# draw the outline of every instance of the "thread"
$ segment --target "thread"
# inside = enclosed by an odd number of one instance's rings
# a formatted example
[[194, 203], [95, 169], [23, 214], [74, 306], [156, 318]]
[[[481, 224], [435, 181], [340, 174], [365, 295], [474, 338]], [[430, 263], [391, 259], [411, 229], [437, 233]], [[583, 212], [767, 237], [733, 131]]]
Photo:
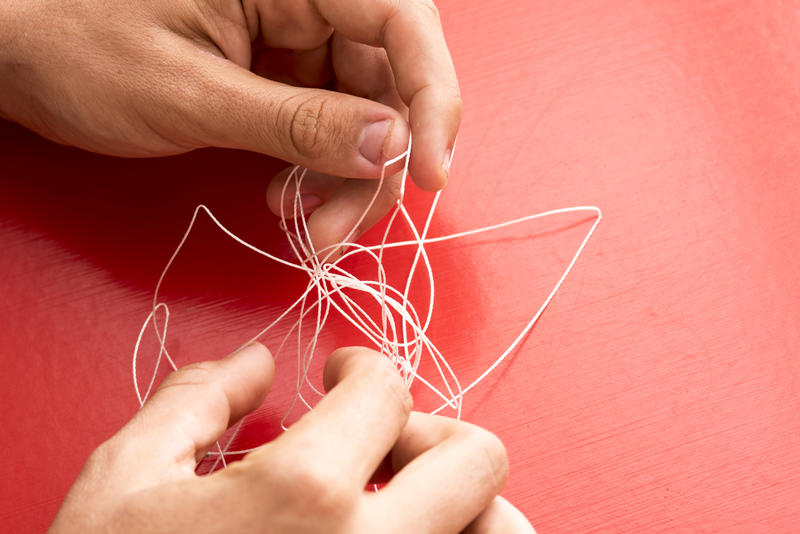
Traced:
[[[307, 220], [303, 214], [300, 192], [307, 170], [297, 166], [292, 169], [282, 189], [280, 224], [294, 256], [294, 261], [283, 259], [257, 247], [234, 234], [204, 205], [197, 206], [186, 230], [161, 273], [155, 287], [151, 310], [142, 324], [133, 350], [132, 363], [133, 386], [141, 407], [152, 392], [158, 370], [165, 360], [172, 370], [179, 369], [167, 348], [167, 336], [170, 314], [169, 306], [158, 298], [166, 275], [188, 239], [200, 214], [204, 214], [227, 236], [240, 245], [269, 260], [306, 273], [309, 279], [308, 284], [299, 297], [276, 318], [242, 344], [239, 348], [259, 339], [294, 312], [296, 317], [273, 355], [279, 358], [291, 336], [295, 336], [297, 343], [297, 372], [295, 393], [281, 422], [281, 426], [285, 431], [287, 419], [299, 403], [309, 411], [313, 406], [303, 388], [320, 397], [324, 394], [311, 383], [308, 375], [316, 350], [319, 336], [332, 313], [338, 314], [364, 335], [374, 347], [391, 360], [409, 388], [417, 380], [441, 399], [441, 405], [430, 413], [436, 414], [450, 407], [455, 418], [461, 419], [463, 398], [509, 357], [535, 325], [562, 285], [590, 240], [602, 217], [601, 210], [595, 206], [576, 206], [546, 211], [483, 227], [430, 238], [428, 232], [442, 192], [435, 194], [420, 232], [403, 202], [412, 142], [410, 136], [407, 150], [384, 164], [375, 192], [368, 205], [341, 244], [316, 250], [308, 238]], [[507, 348], [470, 384], [462, 386], [455, 372], [427, 334], [434, 311], [435, 282], [433, 270], [425, 246], [488, 232], [559, 214], [582, 212], [590, 214], [593, 222], [569, 262], [541, 305]], [[399, 198], [391, 213], [379, 244], [367, 246], [354, 242], [352, 238], [374, 204], [385, 181], [388, 168], [403, 160]], [[385, 249], [414, 246], [414, 255], [402, 290], [388, 284], [383, 257]], [[145, 390], [139, 385], [137, 365], [142, 339], [151, 324], [158, 341], [158, 350], [153, 371]], [[419, 268], [424, 269], [428, 288], [428, 300], [420, 314], [409, 299], [411, 283]], [[374, 262], [375, 279], [360, 279], [342, 267], [342, 261], [356, 256], [363, 256], [367, 262]], [[218, 442], [210, 454], [216, 456], [212, 471], [220, 464], [226, 465], [226, 456], [244, 454], [254, 449], [229, 450], [242, 424], [240, 419], [224, 446]], [[389, 234], [398, 220], [410, 230], [413, 239], [389, 242]], [[349, 293], [367, 296], [381, 309], [378, 317], [372, 317]], [[418, 373], [423, 358], [430, 358], [436, 370], [436, 378], [425, 378]], [[295, 186], [291, 214], [284, 213], [286, 195], [290, 182]], [[305, 322], [313, 321], [312, 331], [305, 342]], [[336, 250], [345, 250], [338, 259], [333, 259]], [[452, 163], [455, 152], [455, 145], [449, 157]]]

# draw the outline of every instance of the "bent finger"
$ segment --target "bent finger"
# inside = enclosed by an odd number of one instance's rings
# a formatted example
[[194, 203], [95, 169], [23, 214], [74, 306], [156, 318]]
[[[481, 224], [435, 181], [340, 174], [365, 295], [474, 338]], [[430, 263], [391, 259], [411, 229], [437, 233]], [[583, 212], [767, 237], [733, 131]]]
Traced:
[[247, 457], [247, 461], [275, 463], [286, 454], [286, 461], [297, 463], [298, 457], [309, 466], [313, 466], [316, 473], [327, 473], [331, 483], [346, 487], [351, 491], [360, 491], [395, 442], [407, 420], [412, 404], [411, 396], [397, 371], [383, 354], [361, 347], [350, 347], [337, 350], [329, 357], [325, 370], [325, 386], [328, 392], [313, 409], [302, 417], [283, 434], [267, 447], [255, 451]]
[[269, 352], [262, 344], [254, 343], [220, 360], [203, 362], [187, 366], [168, 376], [136, 415], [121, 431], [116, 438], [123, 448], [139, 458], [143, 456], [150, 458], [146, 468], [161, 471], [174, 465], [193, 472], [196, 461], [204, 455], [230, 425], [259, 406], [270, 388], [274, 375], [274, 362]]
[[[300, 197], [298, 211], [306, 215], [310, 214], [316, 208], [330, 199], [346, 179], [327, 174], [311, 171], [306, 171], [301, 180], [299, 190]], [[293, 173], [294, 165], [281, 171], [272, 179], [267, 189], [266, 199], [269, 209], [277, 216], [289, 219], [295, 216], [295, 204], [298, 191]]]
[[[478, 427], [450, 419], [414, 412], [392, 451], [392, 462], [397, 473], [378, 494], [368, 497], [374, 501], [374, 509], [378, 515], [395, 516], [403, 531], [460, 532], [489, 505], [505, 484], [508, 472], [508, 460], [503, 445], [494, 435]], [[396, 516], [399, 510], [403, 510], [403, 516]]]
[[397, 90], [410, 110], [410, 125], [415, 140], [410, 162], [411, 174], [417, 184], [424, 189], [435, 190], [442, 188], [447, 180], [450, 159], [461, 117], [461, 98], [454, 66], [444, 36], [438, 11], [431, 0], [419, 0], [404, 2], [389, 0], [355, 0], [345, 3], [335, 0], [313, 0], [319, 13], [337, 30], [350, 39], [365, 44], [385, 48], [394, 73]]
[[313, 211], [308, 220], [309, 238], [319, 257], [333, 260], [339, 258], [335, 245], [345, 242], [353, 242], [381, 219], [395, 206], [400, 195], [401, 173], [386, 177], [382, 182], [353, 179], [347, 180], [321, 205]]
[[408, 109], [396, 89], [392, 68], [385, 50], [353, 41], [339, 33], [335, 33], [332, 38], [330, 46], [332, 66], [336, 79], [336, 88], [347, 93], [366, 98], [388, 105], [399, 111], [404, 117], [408, 118]]
[[312, 171], [299, 171], [302, 177], [298, 187], [296, 177], [290, 168], [282, 171], [272, 180], [267, 190], [267, 203], [273, 214], [288, 220], [300, 215], [308, 216], [307, 225], [309, 240], [320, 258], [334, 260], [340, 258], [335, 246], [346, 240], [350, 242], [354, 241], [386, 215], [396, 204], [400, 194], [402, 174], [394, 174], [381, 181], [342, 178]]

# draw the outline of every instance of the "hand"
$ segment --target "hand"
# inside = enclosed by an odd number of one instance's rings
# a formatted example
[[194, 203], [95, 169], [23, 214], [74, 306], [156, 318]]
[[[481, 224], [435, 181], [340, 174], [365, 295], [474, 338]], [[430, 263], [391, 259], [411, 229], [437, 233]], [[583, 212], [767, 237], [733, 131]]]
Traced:
[[[497, 496], [506, 481], [507, 461], [504, 448], [495, 436], [477, 427], [446, 418], [411, 412], [412, 402], [405, 385], [386, 358], [372, 350], [357, 348], [340, 349], [327, 360], [324, 377], [327, 393], [315, 407], [279, 437], [222, 470], [206, 476], [196, 476], [193, 469], [228, 426], [261, 404], [272, 380], [275, 365], [262, 345], [251, 345], [226, 359], [192, 365], [172, 374], [128, 424], [92, 454], [65, 501], [51, 529], [52, 534], [108, 532], [365, 533], [446, 533], [467, 532], [530, 533], [534, 531], [521, 513]], [[366, 483], [388, 453], [396, 474], [378, 493], [365, 491]]]
[[[417, 184], [428, 191], [442, 188], [446, 181], [449, 158], [460, 120], [460, 100], [457, 80], [433, 0], [188, 0], [164, 1], [90, 0], [4, 0], [0, 15], [0, 115], [16, 121], [53, 140], [101, 153], [124, 156], [154, 156], [175, 154], [210, 145], [262, 152], [318, 171], [303, 190], [307, 213], [322, 204], [309, 222], [312, 241], [319, 248], [338, 242], [349, 232], [375, 192], [376, 179], [384, 162], [406, 150], [410, 122], [415, 141], [409, 167]], [[361, 231], [392, 207], [399, 187], [396, 178], [389, 180]], [[269, 206], [279, 212], [280, 188], [270, 188]]]

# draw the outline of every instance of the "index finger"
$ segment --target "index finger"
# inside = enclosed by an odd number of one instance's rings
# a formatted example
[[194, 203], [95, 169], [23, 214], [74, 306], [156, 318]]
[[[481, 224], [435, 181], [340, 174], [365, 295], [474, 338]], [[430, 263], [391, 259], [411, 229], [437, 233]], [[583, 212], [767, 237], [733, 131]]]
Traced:
[[274, 374], [274, 362], [268, 350], [260, 343], [253, 343], [220, 360], [202, 362], [187, 366], [169, 375], [134, 417], [110, 442], [112, 448], [119, 447], [123, 452], [115, 449], [115, 456], [130, 460], [126, 454], [144, 455], [149, 458], [138, 470], [137, 476], [146, 478], [154, 473], [161, 477], [176, 464], [182, 473], [193, 473], [196, 463], [221, 436], [229, 426], [259, 406], [270, 388]]
[[329, 483], [360, 491], [393, 446], [406, 422], [412, 406], [412, 400], [404, 381], [387, 357], [380, 353], [363, 347], [350, 347], [336, 350], [329, 358], [325, 367], [325, 385], [327, 393], [312, 410], [304, 415], [268, 447], [254, 451], [249, 458], [255, 461], [272, 461], [282, 454], [290, 455], [284, 464], [298, 464], [296, 457], [300, 456], [302, 464], [313, 469], [316, 477], [326, 479]]
[[318, 11], [336, 30], [352, 40], [366, 44], [385, 48], [393, 71], [398, 92], [409, 108], [409, 120], [414, 140], [410, 163], [411, 173], [417, 185], [426, 190], [439, 190], [446, 184], [451, 156], [461, 116], [461, 98], [454, 66], [444, 36], [438, 11], [431, 0], [353, 0], [345, 3], [340, 0], [313, 0]]

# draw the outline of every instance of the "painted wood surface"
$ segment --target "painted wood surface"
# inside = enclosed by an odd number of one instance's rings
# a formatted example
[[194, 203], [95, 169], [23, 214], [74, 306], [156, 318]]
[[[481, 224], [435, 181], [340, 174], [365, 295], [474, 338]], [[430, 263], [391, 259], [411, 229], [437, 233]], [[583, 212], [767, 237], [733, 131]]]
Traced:
[[[498, 433], [508, 446], [513, 472], [504, 494], [526, 513], [540, 532], [798, 532], [800, 519], [800, 298], [798, 236], [800, 229], [800, 12], [788, 2], [599, 1], [561, 2], [447, 0], [440, 7], [462, 85], [465, 113], [453, 175], [431, 233], [439, 235], [568, 205], [597, 204], [606, 217], [566, 284], [519, 351], [466, 400], [465, 418]], [[0, 339], [3, 460], [0, 464], [0, 524], [7, 533], [44, 530], [89, 452], [133, 414], [137, 405], [130, 378], [130, 354], [157, 278], [197, 203], [204, 202], [238, 233], [269, 249], [287, 253], [263, 199], [268, 179], [282, 164], [258, 155], [214, 149], [162, 160], [115, 160], [53, 145], [11, 124], [0, 124]], [[582, 217], [561, 216], [466, 241], [430, 246], [438, 285], [432, 336], [464, 381], [472, 380], [513, 338], [546, 295], [589, 225]], [[240, 250], [205, 223], [192, 238], [164, 292], [174, 311], [171, 342], [179, 364], [222, 356], [284, 307], [302, 287], [302, 279]], [[251, 443], [274, 436], [294, 378], [293, 361], [279, 360], [276, 390], [247, 425], [244, 440]], [[334, 346], [359, 341], [349, 329], [333, 328], [323, 334], [319, 363]], [[430, 197], [412, 191], [410, 203], [419, 217]]]

